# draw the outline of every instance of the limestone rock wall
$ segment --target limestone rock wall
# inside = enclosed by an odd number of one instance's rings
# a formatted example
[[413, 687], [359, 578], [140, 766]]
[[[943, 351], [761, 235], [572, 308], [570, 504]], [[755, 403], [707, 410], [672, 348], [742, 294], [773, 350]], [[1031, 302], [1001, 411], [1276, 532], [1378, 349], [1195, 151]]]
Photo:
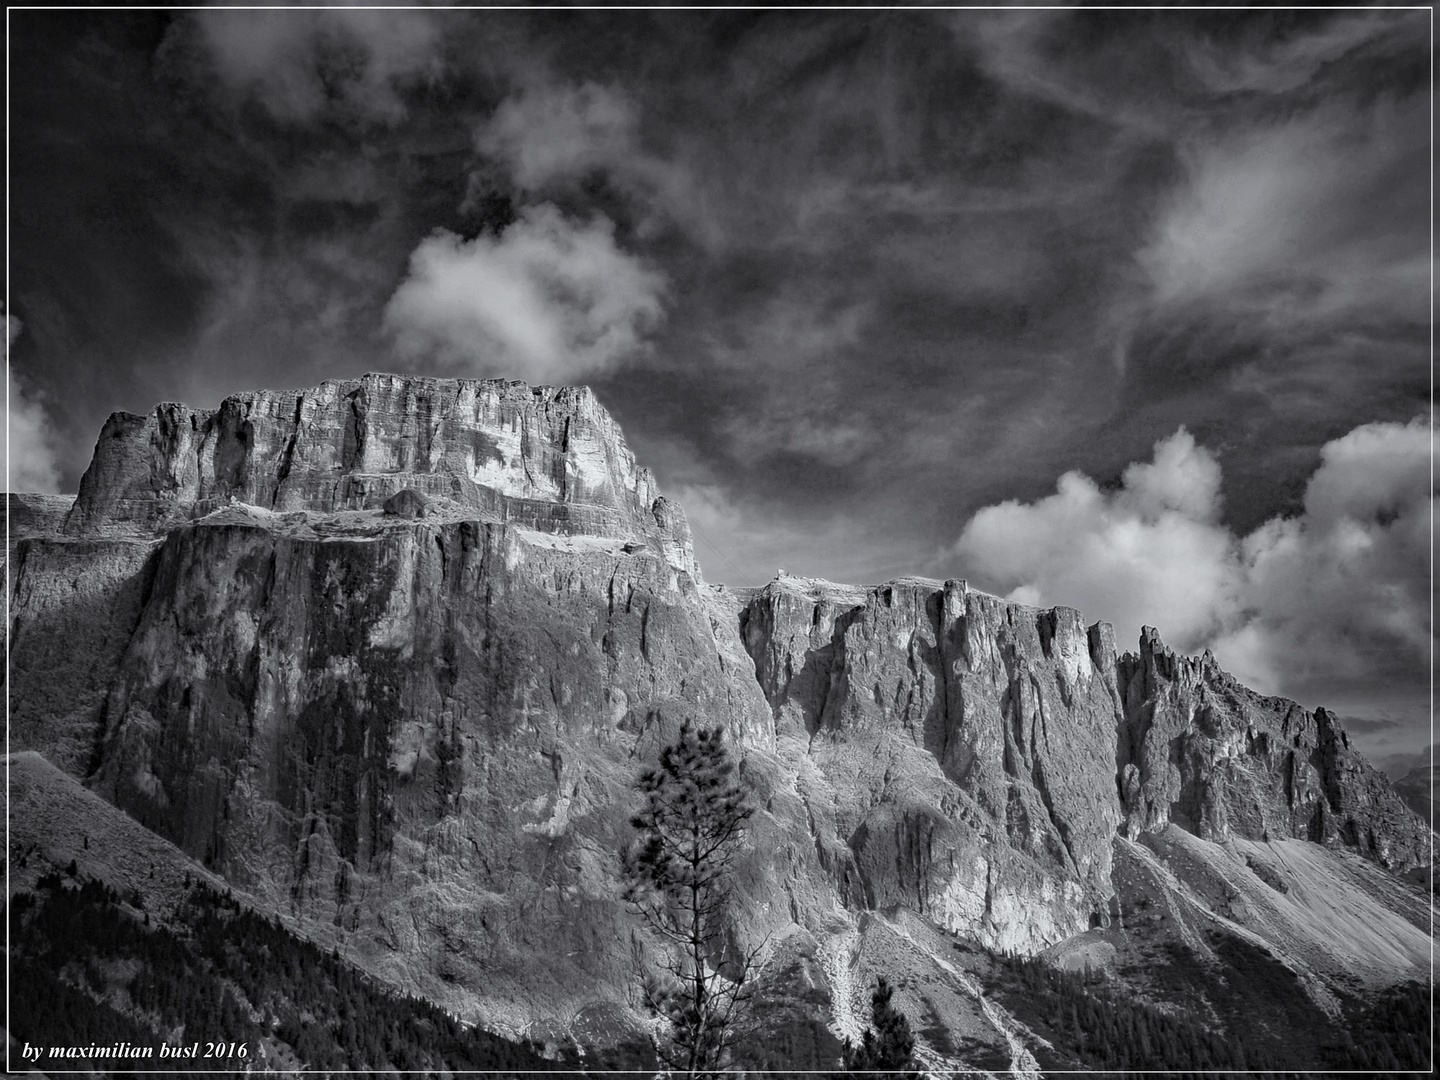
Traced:
[[62, 531], [64, 521], [74, 502], [74, 497], [69, 495], [8, 493], [6, 497], [7, 507], [7, 558], [13, 563], [18, 543], [22, 540], [34, 536], [54, 535]]
[[497, 380], [445, 380], [370, 374], [358, 380], [332, 381], [305, 390], [236, 394], [211, 411], [164, 403], [145, 416], [117, 412], [105, 424], [66, 525], [71, 534], [161, 530], [235, 502], [281, 512], [377, 509], [400, 490], [409, 489], [485, 516], [558, 533], [621, 537], [649, 545], [693, 577], [697, 575], [689, 531], [680, 508], [660, 497], [649, 471], [637, 466], [616, 423], [587, 388], [547, 388]]
[[1154, 628], [1145, 628], [1137, 654], [1128, 654], [1120, 661], [1119, 678], [1129, 720], [1120, 747], [1120, 785], [1125, 803], [1127, 835], [1159, 831], [1170, 821], [1205, 839], [1222, 840], [1230, 835], [1252, 840], [1295, 838], [1354, 849], [1384, 866], [1402, 870], [1430, 862], [1429, 828], [1350, 744], [1336, 718], [1324, 708], [1311, 712], [1287, 699], [1257, 695], [1221, 670], [1209, 652], [1200, 657], [1179, 656], [1164, 646]]
[[[752, 751], [755, 782], [775, 773], [769, 713], [753, 681], [728, 674], [700, 587], [657, 554], [548, 544], [512, 524], [383, 520], [321, 537], [305, 526], [236, 516], [173, 528], [158, 551], [149, 598], [110, 687], [94, 789], [243, 888], [341, 935], [370, 966], [455, 1004], [512, 1002], [491, 1021], [509, 1027], [598, 999], [626, 1000], [630, 920], [620, 896], [619, 853], [629, 841], [635, 772], [686, 721], [728, 724], [733, 742]], [[786, 836], [785, 794], [773, 792], [756, 836], [793, 855], [778, 868], [768, 855], [746, 870], [757, 908], [788, 879], [820, 879], [805, 839]], [[743, 929], [761, 938], [783, 911]]]
[[781, 578], [753, 596], [741, 617], [741, 630], [782, 735], [802, 737], [836, 794], [835, 831], [846, 845], [868, 907], [908, 906], [943, 926], [1001, 948], [1032, 952], [1108, 917], [1110, 842], [1121, 815], [1114, 782], [1116, 737], [1123, 720], [1114, 687], [1115, 651], [1106, 627], [1087, 628], [1069, 608], [1037, 612], [967, 588], [964, 582], [905, 579], [863, 591], [811, 579]]
[[854, 879], [867, 907], [905, 906], [995, 947], [1029, 951], [1110, 918], [1110, 845], [1118, 826], [1131, 838], [1175, 824], [1207, 840], [1300, 838], [1356, 852], [1400, 871], [1429, 862], [1429, 829], [1357, 752], [1332, 714], [1253, 693], [1220, 670], [1212, 657], [1177, 657], [1148, 629], [1136, 653], [1118, 654], [1108, 624], [1088, 626], [1070, 609], [1035, 610], [969, 589], [964, 582], [905, 579], [868, 589], [784, 576], [748, 597], [739, 626], [782, 739], [801, 740], [835, 795], [826, 821], [841, 849], [827, 859], [842, 895]]
[[1350, 748], [1334, 717], [1246, 691], [1205, 658], [1175, 657], [1149, 632], [1135, 654], [1118, 655], [1110, 628], [1064, 608], [1034, 610], [949, 582], [911, 578], [865, 588], [783, 576], [762, 590], [724, 590], [701, 582], [682, 510], [659, 495], [590, 391], [375, 375], [294, 392], [235, 395], [211, 413], [174, 405], [109, 420], [76, 500], [12, 498], [10, 659], [11, 749], [40, 751], [138, 819], [385, 978], [501, 1030], [568, 1030], [575, 1017], [622, 1012], [632, 990], [631, 918], [622, 901], [618, 857], [630, 838], [636, 774], [686, 720], [726, 727], [759, 808], [737, 879], [737, 940], [812, 941], [823, 958], [897, 910], [996, 948], [1033, 953], [1113, 917], [1112, 841], [1177, 825], [1207, 839], [1297, 837], [1354, 850], [1395, 869], [1429, 858], [1424, 826]]
[[8, 567], [10, 585], [9, 662], [4, 679], [9, 707], [9, 743], [15, 749], [41, 749], [52, 762], [78, 777], [94, 769], [99, 749], [97, 735], [103, 730], [105, 702], [121, 658], [127, 649], [150, 590], [158, 541], [109, 538], [80, 539], [40, 533], [32, 523], [13, 519]]

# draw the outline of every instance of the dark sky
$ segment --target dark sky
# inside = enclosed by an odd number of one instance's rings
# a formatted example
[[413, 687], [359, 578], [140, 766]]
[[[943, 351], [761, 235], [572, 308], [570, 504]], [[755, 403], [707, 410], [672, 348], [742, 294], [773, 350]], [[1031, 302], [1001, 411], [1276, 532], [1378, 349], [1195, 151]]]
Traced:
[[622, 423], [633, 450], [688, 511], [709, 579], [761, 583], [777, 569], [865, 583], [904, 573], [965, 577], [989, 590], [1112, 620], [1126, 643], [1148, 622], [1181, 649], [1210, 648], [1251, 685], [1337, 708], [1390, 767], [1428, 742], [1430, 438], [1430, 13], [1426, 11], [1033, 11], [719, 12], [246, 11], [10, 12], [10, 439], [11, 487], [73, 491], [106, 415], [174, 399], [211, 407], [228, 393], [382, 370], [591, 384]]

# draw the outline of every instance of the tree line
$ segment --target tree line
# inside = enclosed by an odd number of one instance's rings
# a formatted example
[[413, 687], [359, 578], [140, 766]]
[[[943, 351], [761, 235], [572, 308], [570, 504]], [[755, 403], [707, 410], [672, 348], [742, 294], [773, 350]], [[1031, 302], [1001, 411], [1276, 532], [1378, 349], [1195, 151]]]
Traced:
[[[111, 886], [54, 873], [41, 878], [34, 893], [18, 893], [6, 912], [12, 934], [10, 1032], [15, 1039], [43, 1046], [107, 1045], [122, 1041], [144, 1046], [221, 1039], [246, 1043], [248, 1065], [321, 1070], [395, 1069], [408, 1074], [489, 1070], [574, 1070], [575, 1059], [547, 1060], [536, 1046], [507, 1039], [464, 1024], [424, 999], [383, 989], [350, 964], [202, 882], [192, 885], [170, 926], [147, 925]], [[221, 1062], [195, 1060], [179, 1068], [210, 1072]], [[114, 1073], [110, 1062], [71, 1065]]]

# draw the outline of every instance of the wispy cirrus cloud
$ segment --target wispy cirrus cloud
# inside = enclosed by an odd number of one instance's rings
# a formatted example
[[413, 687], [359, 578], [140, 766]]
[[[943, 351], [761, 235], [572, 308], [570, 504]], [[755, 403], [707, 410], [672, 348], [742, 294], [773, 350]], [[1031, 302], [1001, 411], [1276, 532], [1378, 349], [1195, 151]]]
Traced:
[[1331, 325], [1340, 317], [1424, 321], [1428, 316], [1429, 253], [1406, 206], [1423, 194], [1418, 173], [1403, 166], [1424, 156], [1425, 146], [1417, 138], [1417, 104], [1378, 103], [1362, 113], [1323, 109], [1281, 124], [1189, 143], [1182, 151], [1187, 176], [1163, 206], [1149, 241], [1136, 255], [1160, 308], [1200, 303], [1257, 314], [1284, 331]]
[[476, 133], [477, 149], [506, 163], [517, 185], [535, 191], [558, 181], [575, 181], [597, 168], [620, 169], [628, 167], [638, 150], [638, 112], [634, 101], [617, 89], [588, 81], [576, 85], [535, 83], [506, 98]]
[[528, 72], [497, 108], [475, 128], [475, 145], [482, 158], [500, 166], [525, 199], [532, 201], [571, 191], [600, 175], [624, 199], [639, 234], [648, 237], [674, 229], [710, 247], [723, 243], [723, 225], [716, 219], [712, 196], [683, 147], [686, 140], [680, 132], [664, 128], [666, 148], [657, 148], [641, 128], [645, 113], [642, 103], [619, 84], [592, 81], [570, 82], [543, 70]]
[[1262, 25], [1259, 21], [1250, 36], [1224, 42], [1202, 38], [1189, 43], [1184, 53], [1187, 69], [1213, 93], [1230, 94], [1248, 93], [1272, 97], [1301, 92], [1323, 74], [1324, 67], [1341, 63], [1350, 54], [1361, 53], [1372, 59], [1402, 58], [1413, 49], [1418, 23], [1398, 20], [1380, 11], [1358, 12], [1340, 12], [1309, 31], [1274, 37], [1258, 32]]
[[243, 10], [215, 7], [192, 15], [221, 83], [234, 95], [252, 96], [279, 120], [306, 124], [328, 108], [339, 108], [365, 119], [395, 124], [407, 115], [400, 91], [408, 83], [437, 79], [443, 68], [441, 15], [423, 10], [367, 9]]

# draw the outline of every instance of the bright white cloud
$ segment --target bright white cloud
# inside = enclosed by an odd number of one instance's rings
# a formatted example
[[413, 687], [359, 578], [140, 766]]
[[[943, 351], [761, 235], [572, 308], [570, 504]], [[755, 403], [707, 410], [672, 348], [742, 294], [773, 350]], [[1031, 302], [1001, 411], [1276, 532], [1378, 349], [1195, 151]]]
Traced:
[[1108, 493], [1078, 471], [1061, 476], [1055, 494], [1029, 504], [1012, 501], [980, 510], [966, 525], [953, 551], [978, 583], [1033, 606], [1064, 604], [1114, 623], [1121, 642], [1135, 642], [1142, 625], [1156, 625], [1168, 643], [1188, 652], [1210, 647], [1227, 669], [1260, 691], [1299, 694], [1300, 688], [1340, 677], [1418, 679], [1428, 670], [1429, 616], [1430, 428], [1420, 422], [1367, 424], [1324, 446], [1321, 465], [1308, 483], [1303, 515], [1270, 520], [1242, 540], [1220, 523], [1220, 466], [1183, 428], [1156, 445], [1152, 463], [1130, 465], [1119, 490]]
[[1060, 477], [1056, 494], [1027, 505], [1014, 500], [980, 510], [965, 527], [955, 549], [966, 570], [980, 584], [997, 587], [1022, 603], [1071, 606], [1114, 623], [1120, 640], [1137, 640], [1141, 625], [1159, 623], [1172, 644], [1192, 649], [1217, 633], [1238, 574], [1238, 556], [1228, 532], [1218, 524], [1220, 470], [1213, 458], [1184, 428], [1156, 445], [1153, 463], [1130, 465], [1119, 492], [1106, 493], [1091, 479], [1075, 470]]
[[[25, 395], [7, 364], [7, 440], [0, 457], [0, 472], [6, 477], [6, 490], [17, 492], [55, 492], [59, 490], [59, 472], [49, 422], [40, 404]], [[7, 314], [7, 354], [22, 329], [20, 320]]]
[[499, 236], [480, 235], [469, 241], [443, 229], [424, 240], [411, 256], [409, 274], [387, 305], [385, 322], [403, 353], [493, 375], [511, 375], [535, 382], [569, 382], [610, 367], [643, 348], [645, 334], [663, 318], [664, 276], [617, 247], [613, 224], [601, 214], [584, 223], [568, 219], [552, 204], [528, 208]]
[[1321, 465], [1308, 484], [1302, 517], [1273, 519], [1242, 540], [1244, 604], [1237, 627], [1214, 642], [1217, 656], [1269, 687], [1322, 678], [1359, 677], [1410, 667], [1428, 669], [1430, 584], [1431, 452], [1429, 424], [1419, 420], [1408, 425], [1369, 423], [1324, 446]]
[[211, 8], [194, 15], [221, 80], [235, 92], [252, 94], [278, 119], [303, 122], [315, 116], [330, 100], [338, 100], [363, 115], [392, 123], [403, 119], [405, 111], [397, 90], [407, 80], [435, 77], [440, 69], [441, 24], [433, 13], [422, 10], [339, 9], [293, 9], [250, 11]]

